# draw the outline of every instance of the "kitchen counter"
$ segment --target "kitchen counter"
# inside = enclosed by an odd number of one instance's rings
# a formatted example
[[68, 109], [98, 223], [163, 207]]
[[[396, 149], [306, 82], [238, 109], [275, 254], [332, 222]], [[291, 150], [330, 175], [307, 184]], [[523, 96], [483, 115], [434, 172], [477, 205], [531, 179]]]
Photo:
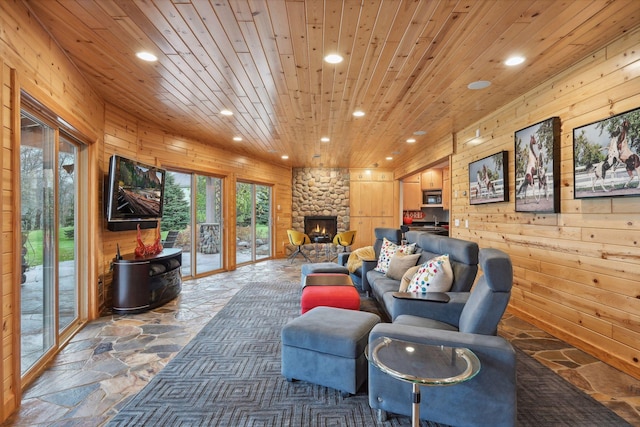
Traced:
[[434, 222], [422, 222], [414, 221], [413, 223], [408, 225], [410, 231], [425, 231], [433, 234], [449, 236], [448, 223], [441, 223], [436, 227]]

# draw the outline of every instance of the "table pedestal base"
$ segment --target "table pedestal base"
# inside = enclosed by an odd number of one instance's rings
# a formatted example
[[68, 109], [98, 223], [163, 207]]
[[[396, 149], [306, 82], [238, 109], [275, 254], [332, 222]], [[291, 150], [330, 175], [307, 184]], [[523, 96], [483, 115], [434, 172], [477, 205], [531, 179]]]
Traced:
[[413, 399], [412, 410], [412, 427], [419, 427], [420, 421], [420, 393], [419, 384], [413, 383], [412, 395]]

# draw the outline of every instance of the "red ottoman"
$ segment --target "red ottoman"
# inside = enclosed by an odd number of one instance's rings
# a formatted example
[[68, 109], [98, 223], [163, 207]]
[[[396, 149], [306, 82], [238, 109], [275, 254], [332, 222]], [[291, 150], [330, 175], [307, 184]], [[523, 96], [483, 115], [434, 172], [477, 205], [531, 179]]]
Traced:
[[301, 303], [301, 312], [302, 314], [318, 306], [324, 306], [347, 309], [356, 310], [360, 310], [360, 296], [357, 290], [354, 286], [342, 285], [316, 285], [305, 287], [302, 292]]

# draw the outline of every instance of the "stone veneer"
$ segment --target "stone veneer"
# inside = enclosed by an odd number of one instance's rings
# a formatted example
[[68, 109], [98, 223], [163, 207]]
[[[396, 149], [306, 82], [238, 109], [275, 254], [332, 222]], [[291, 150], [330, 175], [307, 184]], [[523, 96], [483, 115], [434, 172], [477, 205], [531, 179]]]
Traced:
[[350, 224], [349, 191], [350, 177], [348, 168], [293, 168], [292, 195], [292, 229], [304, 232], [304, 217], [310, 215], [337, 216], [337, 228], [338, 232], [349, 230]]

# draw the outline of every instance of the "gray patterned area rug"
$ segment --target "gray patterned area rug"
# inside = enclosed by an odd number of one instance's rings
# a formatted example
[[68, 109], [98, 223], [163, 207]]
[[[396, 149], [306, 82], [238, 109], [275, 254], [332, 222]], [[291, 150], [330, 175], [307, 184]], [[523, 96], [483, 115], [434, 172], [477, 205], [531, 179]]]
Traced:
[[[235, 427], [326, 426], [407, 426], [411, 424], [409, 417], [391, 415], [384, 424], [377, 421], [375, 412], [369, 406], [365, 385], [357, 395], [342, 399], [339, 391], [303, 382], [288, 383], [280, 374], [280, 332], [285, 323], [299, 315], [300, 285], [290, 283], [247, 283], [183, 350], [113, 417], [107, 426], [231, 426]], [[518, 426], [624, 426], [629, 425], [614, 413], [524, 353], [518, 350]], [[438, 425], [422, 421], [421, 426], [433, 427]]]

